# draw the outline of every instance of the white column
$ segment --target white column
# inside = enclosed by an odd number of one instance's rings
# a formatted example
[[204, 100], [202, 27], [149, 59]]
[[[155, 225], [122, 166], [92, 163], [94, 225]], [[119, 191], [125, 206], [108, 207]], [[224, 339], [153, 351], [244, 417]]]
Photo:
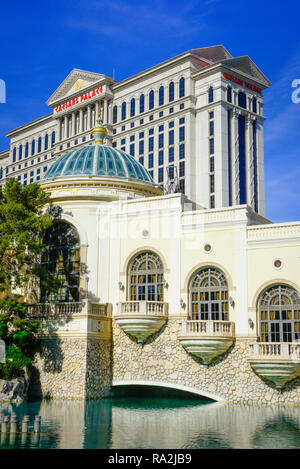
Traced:
[[83, 109], [81, 108], [79, 112], [79, 133], [82, 133], [83, 131]]
[[75, 136], [76, 132], [75, 126], [76, 124], [76, 116], [75, 112], [72, 112], [72, 136]]
[[245, 123], [245, 137], [246, 159], [246, 163], [247, 185], [247, 202], [254, 210], [254, 177], [253, 154], [253, 142], [252, 123], [252, 119], [250, 115], [247, 115]]
[[68, 137], [68, 117], [66, 114], [64, 117], [64, 139], [67, 139]]
[[108, 104], [107, 99], [104, 99], [103, 102], [104, 106], [103, 113], [103, 121], [105, 125], [108, 121]]
[[237, 206], [240, 202], [239, 189], [239, 162], [238, 158], [239, 152], [239, 141], [238, 124], [239, 112], [233, 109], [232, 116], [232, 173], [232, 204]]
[[88, 105], [87, 108], [87, 128], [89, 131], [92, 127], [91, 120], [91, 105]]

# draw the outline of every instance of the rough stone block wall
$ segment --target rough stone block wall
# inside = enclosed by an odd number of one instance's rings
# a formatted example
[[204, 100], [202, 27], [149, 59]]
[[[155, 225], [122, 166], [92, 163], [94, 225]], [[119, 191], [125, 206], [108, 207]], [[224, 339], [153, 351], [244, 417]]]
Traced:
[[84, 339], [86, 338], [68, 338], [57, 337], [53, 338], [41, 339], [41, 352], [37, 354], [33, 366], [29, 389], [29, 397], [42, 398], [75, 398], [79, 399], [103, 397], [108, 396], [110, 391], [111, 374], [110, 357], [110, 346], [107, 341]]
[[203, 365], [200, 359], [187, 353], [178, 340], [178, 336], [181, 329], [181, 321], [169, 319], [166, 325], [157, 333], [150, 337], [144, 346], [139, 345], [135, 340], [130, 338], [113, 319], [113, 382], [126, 381], [140, 381], [170, 383], [175, 385], [191, 387], [196, 390], [212, 394], [226, 401], [242, 403], [286, 403], [300, 404], [300, 377], [286, 384], [284, 391], [280, 393], [272, 383], [266, 382], [255, 374], [247, 360], [250, 352], [250, 344], [248, 340], [237, 339], [231, 348], [223, 355], [218, 357], [207, 367]]

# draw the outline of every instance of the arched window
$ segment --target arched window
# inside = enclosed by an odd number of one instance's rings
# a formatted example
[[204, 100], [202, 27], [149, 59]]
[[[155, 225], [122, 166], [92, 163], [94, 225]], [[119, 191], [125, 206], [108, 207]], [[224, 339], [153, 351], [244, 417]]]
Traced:
[[143, 113], [145, 108], [145, 97], [143, 93], [140, 97], [140, 113]]
[[263, 342], [292, 342], [300, 339], [300, 297], [296, 290], [286, 285], [275, 285], [263, 292], [259, 300], [259, 330], [260, 340]]
[[42, 140], [41, 135], [38, 139], [38, 153], [42, 151]]
[[175, 101], [174, 100], [174, 82], [171, 82], [169, 85], [169, 102]]
[[159, 89], [159, 106], [163, 105], [164, 103], [164, 88], [162, 85]]
[[44, 146], [44, 150], [47, 150], [48, 148], [48, 134], [45, 135]]
[[29, 144], [30, 143], [26, 142], [25, 147], [25, 157], [26, 159], [29, 155]]
[[134, 257], [129, 266], [128, 277], [129, 275], [129, 296], [131, 301], [163, 301], [163, 280], [164, 274], [162, 261], [158, 255], [150, 251], [146, 251], [141, 253]]
[[34, 155], [35, 153], [35, 141], [33, 138], [31, 145], [31, 155]]
[[126, 118], [126, 102], [123, 102], [122, 105], [122, 120], [125, 120]]
[[22, 143], [19, 147], [19, 160], [23, 159], [22, 158], [22, 152], [23, 148]]
[[242, 107], [246, 109], [247, 105], [246, 104], [246, 94], [244, 92], [240, 91], [239, 90], [238, 97], [238, 106]]
[[190, 319], [195, 320], [228, 320], [228, 286], [224, 273], [215, 267], [208, 267], [197, 272], [193, 277], [191, 282], [190, 295], [191, 306], [190, 311]]
[[154, 92], [152, 89], [149, 94], [149, 110], [153, 109], [154, 107]]
[[179, 82], [179, 98], [184, 97], [185, 95], [185, 81], [184, 77], [182, 77]]
[[43, 242], [46, 247], [42, 257], [42, 265], [45, 278], [49, 278], [59, 283], [59, 287], [55, 293], [48, 291], [49, 284], [45, 284], [41, 276], [41, 302], [57, 301], [66, 302], [79, 302], [80, 266], [80, 240], [77, 230], [71, 225], [65, 222], [58, 222], [51, 226], [47, 231], [44, 237]]
[[231, 86], [228, 86], [227, 89], [227, 100], [230, 104], [232, 101], [232, 90]]
[[51, 137], [51, 147], [54, 147], [55, 143], [55, 131], [53, 131]]
[[16, 147], [14, 147], [13, 152], [13, 162], [17, 161], [16, 160], [16, 154], [17, 150]]
[[210, 88], [209, 86], [208, 97], [208, 102], [210, 103], [214, 101], [214, 91], [212, 85]]
[[116, 104], [113, 108], [113, 122], [114, 124], [118, 122], [117, 121], [118, 108]]
[[133, 98], [131, 99], [130, 108], [130, 115], [131, 117], [135, 116], [135, 99]]

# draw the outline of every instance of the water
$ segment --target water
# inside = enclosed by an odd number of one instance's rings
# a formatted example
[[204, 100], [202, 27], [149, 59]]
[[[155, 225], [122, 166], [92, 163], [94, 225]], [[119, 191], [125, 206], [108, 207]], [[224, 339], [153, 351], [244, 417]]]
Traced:
[[36, 415], [42, 415], [41, 433], [37, 436], [32, 432], [27, 435], [17, 434], [17, 436], [0, 434], [0, 448], [79, 449], [83, 448], [96, 449], [108, 448], [113, 449], [161, 449], [168, 448], [180, 449], [269, 448], [300, 448], [300, 407], [289, 406], [243, 405], [177, 398], [141, 397], [120, 397], [93, 401], [49, 400], [16, 404], [0, 403], [0, 417], [7, 415], [17, 415], [20, 420], [27, 414], [31, 416], [31, 427]]

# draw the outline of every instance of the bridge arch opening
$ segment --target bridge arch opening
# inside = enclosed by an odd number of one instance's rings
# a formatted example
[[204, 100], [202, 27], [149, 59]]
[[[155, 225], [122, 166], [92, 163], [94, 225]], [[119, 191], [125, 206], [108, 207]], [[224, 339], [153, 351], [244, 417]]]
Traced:
[[132, 382], [134, 381], [120, 381], [118, 382], [114, 382], [112, 388], [112, 397], [123, 397], [162, 398], [171, 398], [183, 400], [194, 400], [210, 403], [224, 400], [219, 397], [207, 392], [188, 387], [187, 386], [175, 385], [172, 383], [148, 382], [140, 381]]

